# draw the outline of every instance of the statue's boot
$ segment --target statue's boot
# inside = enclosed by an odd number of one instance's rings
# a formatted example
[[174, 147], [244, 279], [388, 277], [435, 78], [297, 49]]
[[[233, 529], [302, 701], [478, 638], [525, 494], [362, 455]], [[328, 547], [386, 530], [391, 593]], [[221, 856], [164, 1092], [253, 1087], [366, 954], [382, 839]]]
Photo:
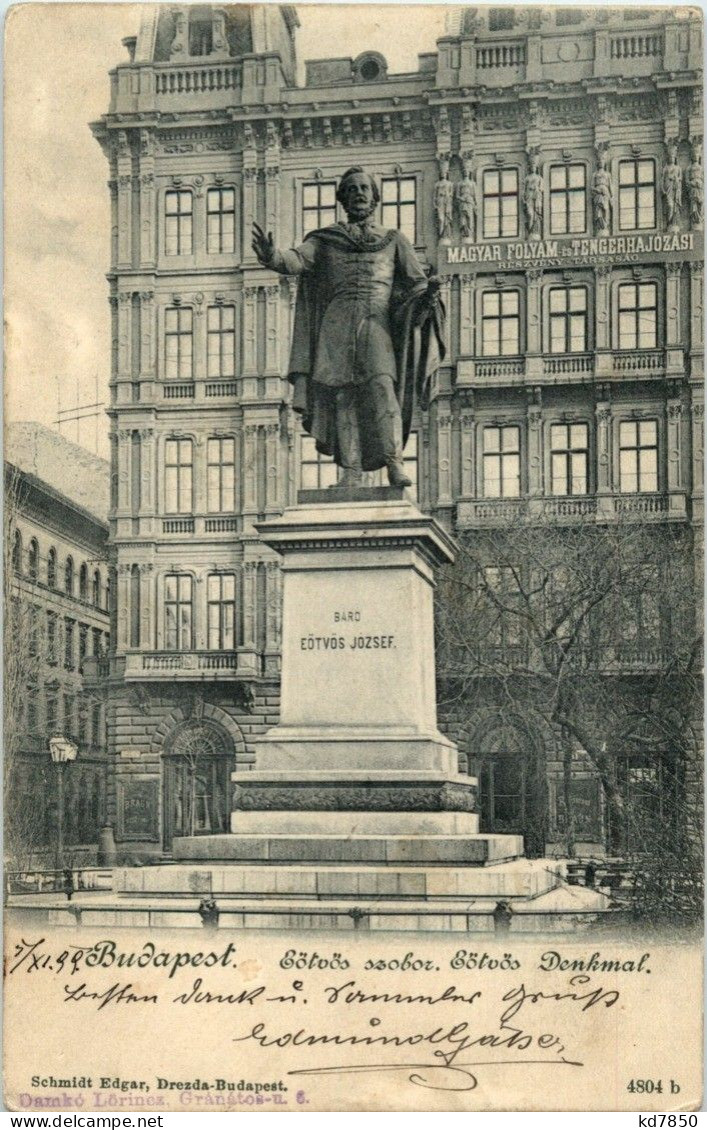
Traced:
[[357, 488], [362, 486], [363, 476], [359, 426], [355, 395], [355, 390], [344, 387], [337, 390], [336, 397], [336, 425], [342, 472], [341, 478], [338, 484], [340, 488]]

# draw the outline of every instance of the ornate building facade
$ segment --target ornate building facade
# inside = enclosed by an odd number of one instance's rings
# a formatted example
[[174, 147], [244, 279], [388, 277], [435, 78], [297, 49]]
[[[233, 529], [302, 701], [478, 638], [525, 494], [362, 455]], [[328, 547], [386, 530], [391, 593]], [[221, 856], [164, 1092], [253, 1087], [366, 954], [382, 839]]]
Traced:
[[[305, 61], [305, 83], [297, 84], [294, 8], [183, 6], [146, 9], [138, 35], [124, 41], [130, 58], [111, 73], [111, 109], [92, 128], [109, 161], [111, 202], [112, 452], [110, 537], [115, 569], [114, 647], [106, 670], [109, 743], [114, 766], [107, 805], [121, 851], [142, 857], [169, 851], [172, 835], [225, 830], [229, 816], [229, 772], [253, 761], [254, 741], [277, 719], [280, 597], [279, 563], [257, 538], [256, 523], [295, 502], [298, 488], [332, 484], [336, 472], [301, 435], [290, 405], [286, 371], [297, 284], [261, 267], [250, 248], [254, 220], [286, 248], [337, 218], [336, 181], [345, 167], [364, 164], [381, 186], [380, 223], [405, 231], [425, 263], [440, 274], [447, 312], [447, 352], [427, 411], [417, 415], [406, 455], [419, 503], [462, 539], [481, 540], [522, 520], [569, 530], [634, 524], [681, 535], [691, 563], [699, 561], [703, 512], [703, 212], [701, 22], [694, 10], [469, 9], [450, 12], [447, 34], [421, 54], [415, 73], [391, 74], [381, 54]], [[525, 832], [539, 852], [562, 842], [566, 740], [557, 726], [502, 714], [497, 673], [477, 672], [475, 710], [443, 707], [442, 719], [469, 769], [481, 773], [486, 826]], [[586, 764], [578, 776], [576, 839], [597, 850], [607, 843], [606, 792], [596, 771]], [[644, 615], [629, 656], [595, 669], [592, 677], [630, 678], [658, 672], [655, 630]], [[637, 791], [645, 776], [640, 763], [626, 770]]]
[[108, 464], [36, 422], [8, 425], [5, 442], [6, 568], [5, 762], [7, 847], [21, 866], [37, 862], [52, 845], [56, 818], [56, 786], [48, 739], [61, 734], [77, 747], [77, 757], [65, 773], [64, 841], [66, 860], [93, 856], [105, 814], [107, 756], [104, 695], [87, 690], [83, 682], [84, 667], [109, 653], [109, 578], [107, 556]]

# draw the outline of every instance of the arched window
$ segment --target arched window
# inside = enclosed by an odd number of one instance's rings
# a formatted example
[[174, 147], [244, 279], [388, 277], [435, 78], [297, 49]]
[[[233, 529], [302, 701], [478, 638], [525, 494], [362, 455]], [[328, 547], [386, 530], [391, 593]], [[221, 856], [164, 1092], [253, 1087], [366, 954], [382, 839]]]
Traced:
[[33, 538], [29, 543], [28, 552], [28, 571], [29, 577], [33, 580], [38, 580], [39, 560], [39, 549], [37, 540]]
[[539, 757], [534, 738], [522, 724], [510, 725], [498, 719], [496, 725], [486, 726], [483, 734], [473, 739], [477, 755], [476, 770], [479, 781], [481, 825], [484, 830], [525, 836], [525, 854], [535, 857], [543, 854], [545, 848], [547, 811], [546, 807], [544, 758]]
[[65, 569], [65, 592], [69, 595], [73, 595], [74, 583], [74, 569], [73, 560], [70, 555], [66, 560]]
[[57, 559], [56, 550], [53, 546], [49, 548], [47, 560], [47, 586], [53, 589], [56, 588], [56, 569]]
[[79, 595], [82, 600], [86, 600], [88, 595], [88, 575], [86, 562], [81, 564], [79, 575]]
[[18, 574], [18, 575], [22, 573], [22, 536], [20, 531], [16, 529], [14, 536], [12, 555], [12, 565], [14, 573]]
[[101, 604], [101, 579], [99, 570], [94, 571], [92, 586], [92, 600], [93, 604], [96, 608], [100, 608]]

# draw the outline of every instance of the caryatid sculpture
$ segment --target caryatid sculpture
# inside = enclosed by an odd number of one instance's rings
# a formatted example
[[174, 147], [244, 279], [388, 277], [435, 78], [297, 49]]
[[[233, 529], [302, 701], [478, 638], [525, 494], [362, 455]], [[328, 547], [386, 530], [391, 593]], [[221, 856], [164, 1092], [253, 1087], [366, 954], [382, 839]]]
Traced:
[[610, 233], [613, 201], [613, 186], [612, 177], [607, 167], [607, 157], [604, 149], [599, 149], [597, 153], [597, 167], [593, 175], [591, 183], [591, 193], [594, 228], [595, 235], [605, 235]]
[[670, 230], [677, 230], [680, 210], [682, 206], [682, 191], [683, 175], [677, 160], [677, 142], [673, 142], [668, 145], [668, 160], [663, 170], [662, 187], [666, 224]]
[[537, 153], [533, 151], [529, 155], [529, 171], [525, 178], [523, 197], [523, 203], [526, 221], [526, 228], [528, 237], [535, 238], [542, 236], [543, 198], [544, 184], [539, 169], [539, 159]]
[[380, 194], [374, 180], [358, 165], [343, 174], [336, 195], [348, 218], [309, 233], [299, 248], [277, 251], [271, 235], [253, 224], [253, 249], [261, 264], [282, 274], [299, 276], [288, 378], [293, 385], [293, 407], [302, 417], [304, 430], [315, 439], [317, 451], [330, 457], [344, 470], [342, 486], [359, 487], [363, 472], [386, 468], [391, 485], [411, 486], [402, 458], [415, 402], [426, 403], [431, 377], [444, 355], [444, 308], [439, 296], [439, 280], [427, 275], [408, 239], [399, 230], [386, 230], [373, 221]]
[[469, 241], [475, 239], [475, 229], [478, 203], [476, 185], [472, 175], [470, 163], [465, 161], [462, 180], [457, 184], [456, 195], [459, 219], [460, 233], [463, 240]]
[[439, 160], [440, 168], [440, 178], [435, 185], [434, 196], [434, 205], [437, 223], [437, 232], [440, 239], [450, 239], [452, 228], [454, 187], [449, 179], [449, 160], [441, 156]]
[[702, 161], [702, 148], [701, 143], [695, 142], [692, 149], [692, 161], [686, 172], [686, 184], [691, 228], [700, 230], [703, 224], [704, 198], [704, 177]]

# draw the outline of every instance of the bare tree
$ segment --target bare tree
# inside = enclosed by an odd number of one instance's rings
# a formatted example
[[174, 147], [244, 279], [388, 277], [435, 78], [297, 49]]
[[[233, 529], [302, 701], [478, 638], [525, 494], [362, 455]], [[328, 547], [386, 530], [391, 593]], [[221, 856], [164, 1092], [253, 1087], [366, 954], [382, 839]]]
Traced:
[[701, 622], [694, 579], [692, 531], [671, 524], [650, 526], [627, 518], [604, 524], [560, 525], [519, 518], [506, 527], [461, 534], [459, 559], [440, 578], [437, 607], [439, 705], [470, 730], [479, 710], [492, 702], [497, 716], [516, 720], [532, 711], [557, 738], [563, 766], [564, 851], [575, 854], [573, 779], [581, 760], [600, 781], [606, 807], [609, 851], [642, 862], [644, 903], [659, 898], [656, 865], [678, 878], [681, 873], [693, 892], [701, 864], [701, 814], [687, 808], [686, 795], [699, 796], [701, 787], [685, 779], [696, 772], [694, 721], [700, 689]]

